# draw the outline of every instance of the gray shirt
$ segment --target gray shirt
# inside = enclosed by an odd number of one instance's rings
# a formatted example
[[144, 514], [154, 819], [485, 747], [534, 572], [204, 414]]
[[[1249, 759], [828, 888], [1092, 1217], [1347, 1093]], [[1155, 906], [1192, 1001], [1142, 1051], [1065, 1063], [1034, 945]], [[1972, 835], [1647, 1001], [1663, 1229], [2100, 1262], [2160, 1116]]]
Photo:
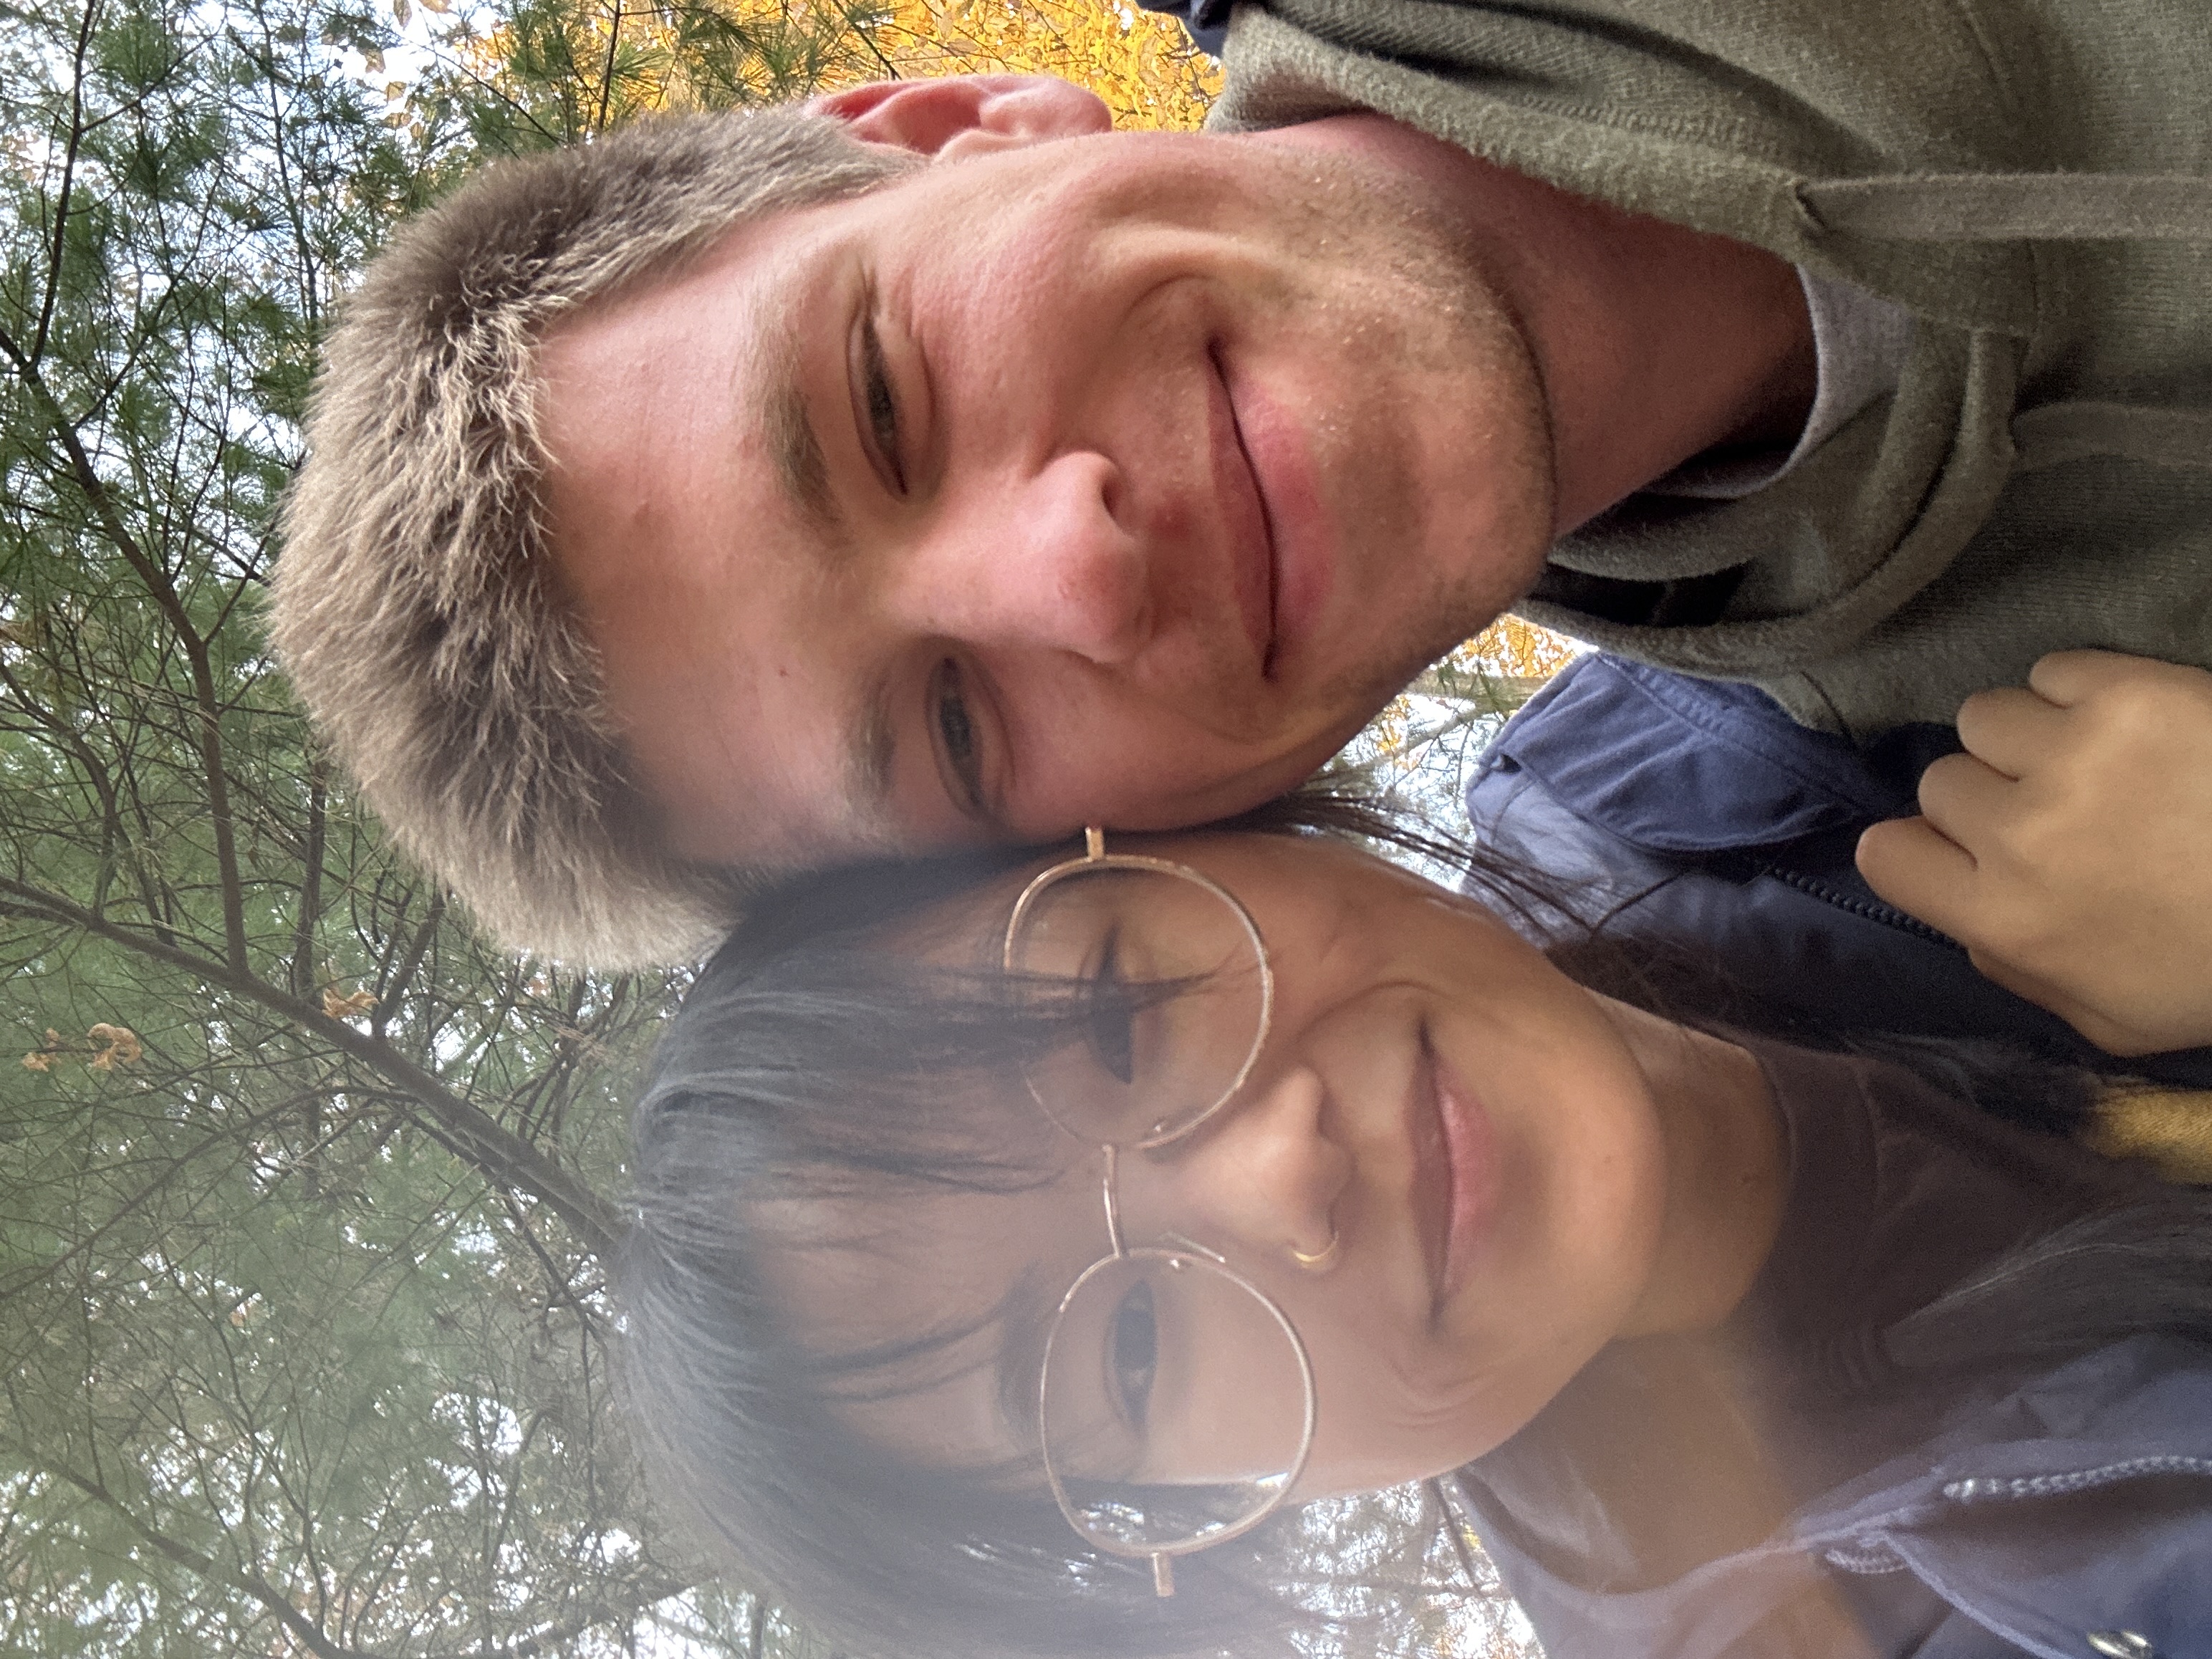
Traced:
[[1755, 7], [1716, 7], [1707, 0], [1246, 0], [1234, 13], [1214, 125], [1249, 131], [1365, 107], [1576, 194], [1767, 250], [1820, 280], [1848, 284], [1911, 319], [1897, 379], [1759, 488], [1727, 500], [1642, 492], [1558, 543], [1522, 615], [1602, 647], [1669, 669], [1758, 684], [1802, 721], [1865, 741], [1905, 721], [1948, 721], [1972, 691], [2018, 680], [2048, 650], [2096, 646], [2212, 668], [2212, 129], [2203, 114], [2212, 44], [2201, 0], [1981, 0], [1934, 8], [1919, 0], [1771, 0]]

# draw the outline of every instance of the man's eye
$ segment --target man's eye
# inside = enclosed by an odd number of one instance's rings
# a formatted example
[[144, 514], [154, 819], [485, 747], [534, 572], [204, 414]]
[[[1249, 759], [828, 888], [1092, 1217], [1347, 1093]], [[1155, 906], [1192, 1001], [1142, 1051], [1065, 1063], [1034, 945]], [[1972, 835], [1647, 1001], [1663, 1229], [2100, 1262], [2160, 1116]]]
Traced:
[[872, 318], [863, 324], [863, 392], [870, 434], [898, 493], [903, 495], [907, 486], [900, 453], [897, 410], [877, 329]]
[[963, 689], [958, 665], [949, 659], [939, 664], [933, 675], [930, 696], [932, 715], [947, 764], [957, 781], [965, 811], [980, 815], [985, 809], [981, 759], [976, 732]]

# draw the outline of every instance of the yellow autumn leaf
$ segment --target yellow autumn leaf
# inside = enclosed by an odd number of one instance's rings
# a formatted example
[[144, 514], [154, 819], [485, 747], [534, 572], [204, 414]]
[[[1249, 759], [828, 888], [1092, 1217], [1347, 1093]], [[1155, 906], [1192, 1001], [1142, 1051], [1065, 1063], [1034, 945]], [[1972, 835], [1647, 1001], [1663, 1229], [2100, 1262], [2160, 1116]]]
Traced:
[[[1105, 0], [882, 0], [869, 22], [843, 29], [826, 48], [811, 48], [800, 82], [775, 42], [811, 28], [820, 0], [697, 0], [704, 10], [729, 25], [734, 36], [768, 43], [744, 55], [737, 78], [744, 92], [762, 99], [788, 96], [796, 90], [826, 91], [886, 78], [981, 72], [1029, 72], [1056, 75], [1086, 87], [1104, 100], [1120, 126], [1182, 129], [1198, 125], [1221, 85], [1218, 65], [1194, 48], [1176, 20]], [[723, 107], [732, 89], [724, 81], [693, 78], [676, 14], [653, 8], [580, 10], [562, 30], [577, 63], [610, 62], [615, 28], [631, 65], [622, 78], [619, 118], [651, 110]], [[516, 42], [504, 27], [457, 43], [454, 50], [471, 71], [498, 85]], [[404, 23], [409, 0], [393, 0], [393, 15]]]
[[[906, 76], [994, 71], [1052, 74], [1085, 86], [1108, 104], [1118, 127], [1189, 128], [1199, 125], [1220, 88], [1220, 67], [1191, 45], [1181, 25], [1172, 18], [1089, 0], [897, 0], [872, 39], [892, 68]], [[855, 78], [881, 78], [879, 64]]]
[[1466, 665], [1486, 667], [1490, 672], [1525, 678], [1547, 678], [1565, 666], [1576, 654], [1576, 647], [1568, 640], [1510, 613], [1502, 617], [1453, 654]]
[[40, 1073], [50, 1072], [52, 1063], [52, 1056], [43, 1051], [33, 1051], [24, 1055], [21, 1062], [24, 1067]]

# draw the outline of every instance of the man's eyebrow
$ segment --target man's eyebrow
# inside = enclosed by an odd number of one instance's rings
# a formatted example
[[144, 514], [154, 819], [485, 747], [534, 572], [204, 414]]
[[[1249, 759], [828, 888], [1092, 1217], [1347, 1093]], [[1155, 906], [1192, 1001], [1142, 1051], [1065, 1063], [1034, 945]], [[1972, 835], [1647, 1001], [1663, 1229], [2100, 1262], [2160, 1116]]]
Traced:
[[[802, 329], [785, 329], [754, 355], [750, 369], [769, 458], [782, 492], [807, 526], [821, 538], [830, 555], [843, 547], [845, 532], [830, 483], [826, 458], [805, 391]], [[896, 747], [888, 678], [878, 677], [864, 697], [847, 742], [843, 784], [851, 825], [867, 839], [889, 839], [888, 810]]]
[[771, 461], [782, 490], [799, 515], [827, 541], [837, 542], [843, 532], [830, 487], [826, 458], [805, 393], [799, 331], [793, 330], [781, 336], [757, 358], [757, 374], [763, 425]]

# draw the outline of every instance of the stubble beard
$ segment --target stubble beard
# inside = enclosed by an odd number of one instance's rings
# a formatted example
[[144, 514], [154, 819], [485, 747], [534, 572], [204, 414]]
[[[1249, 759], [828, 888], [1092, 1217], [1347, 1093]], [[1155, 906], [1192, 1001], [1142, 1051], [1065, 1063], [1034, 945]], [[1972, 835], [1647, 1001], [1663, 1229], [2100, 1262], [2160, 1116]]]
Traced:
[[[1415, 507], [1397, 573], [1404, 579], [1382, 654], [1352, 662], [1314, 690], [1319, 707], [1365, 710], [1343, 733], [1346, 739], [1428, 666], [1491, 623], [1532, 586], [1549, 543], [1556, 499], [1553, 434], [1536, 352], [1524, 321], [1471, 235], [1439, 216], [1417, 191], [1389, 181], [1382, 185], [1347, 162], [1340, 188], [1360, 183], [1366, 223], [1393, 223], [1398, 235], [1358, 234], [1352, 257], [1365, 259], [1403, 297], [1392, 307], [1397, 315], [1421, 318], [1426, 327], [1389, 332], [1386, 361], [1412, 385], [1428, 379], [1480, 389], [1480, 402], [1494, 435], [1486, 460], [1470, 457], [1469, 466], [1490, 466], [1483, 482], [1486, 524], [1440, 535], [1436, 501]], [[1313, 230], [1325, 234], [1318, 210]], [[1353, 333], [1379, 335], [1371, 325]]]

